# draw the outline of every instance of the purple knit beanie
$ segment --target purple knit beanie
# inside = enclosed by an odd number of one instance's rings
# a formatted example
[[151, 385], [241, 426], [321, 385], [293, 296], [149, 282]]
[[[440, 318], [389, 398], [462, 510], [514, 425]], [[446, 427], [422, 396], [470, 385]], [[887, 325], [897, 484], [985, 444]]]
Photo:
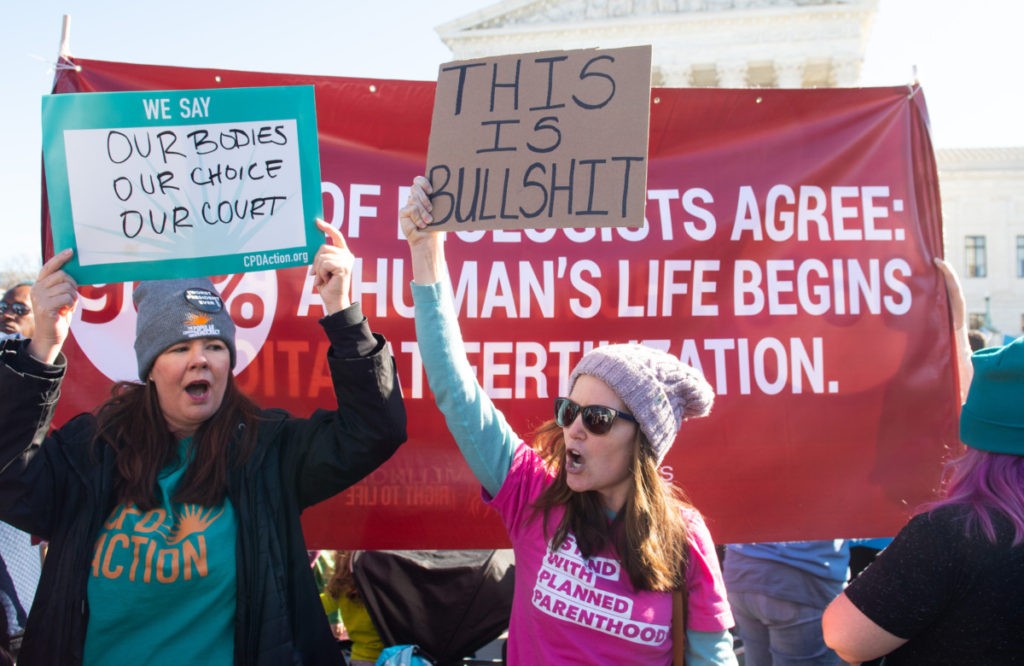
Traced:
[[591, 375], [603, 381], [616, 393], [639, 423], [641, 429], [649, 441], [660, 464], [671, 447], [683, 420], [687, 418], [706, 416], [710, 411], [714, 398], [713, 389], [700, 373], [671, 354], [639, 344], [615, 344], [595, 348], [583, 357], [571, 374], [569, 382], [570, 392], [581, 374]]

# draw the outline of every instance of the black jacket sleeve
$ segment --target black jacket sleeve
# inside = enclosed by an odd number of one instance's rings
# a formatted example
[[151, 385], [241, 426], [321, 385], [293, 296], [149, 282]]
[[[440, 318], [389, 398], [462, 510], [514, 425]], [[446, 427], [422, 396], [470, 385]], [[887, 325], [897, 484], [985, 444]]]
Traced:
[[328, 360], [337, 403], [337, 410], [318, 410], [308, 419], [289, 420], [285, 428], [286, 463], [284, 467], [285, 474], [295, 476], [285, 481], [296, 484], [300, 506], [304, 508], [329, 498], [364, 478], [391, 457], [406, 438], [406, 414], [395, 363], [385, 339], [371, 332], [358, 303], [324, 319], [321, 323], [331, 343]]
[[22, 530], [45, 536], [48, 513], [40, 503], [61, 481], [62, 475], [68, 472], [66, 461], [51, 451], [44, 452], [41, 445], [49, 429], [67, 363], [62, 355], [53, 367], [35, 359], [27, 352], [28, 340], [9, 340], [0, 345], [0, 458], [0, 519]]

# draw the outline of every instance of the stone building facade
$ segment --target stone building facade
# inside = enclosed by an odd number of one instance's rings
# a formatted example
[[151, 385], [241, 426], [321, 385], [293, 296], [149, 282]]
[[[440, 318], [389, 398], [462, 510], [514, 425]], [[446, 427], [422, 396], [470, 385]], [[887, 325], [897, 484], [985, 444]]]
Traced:
[[943, 215], [946, 258], [956, 267], [962, 279], [970, 317], [974, 328], [991, 329], [1016, 338], [1024, 331], [1024, 148], [979, 149], [939, 149], [936, 156], [939, 173]]

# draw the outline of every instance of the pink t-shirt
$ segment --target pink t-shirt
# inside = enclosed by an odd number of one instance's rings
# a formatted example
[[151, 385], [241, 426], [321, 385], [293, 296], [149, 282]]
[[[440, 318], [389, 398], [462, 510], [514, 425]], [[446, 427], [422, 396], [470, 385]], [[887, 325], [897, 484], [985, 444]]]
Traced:
[[[671, 631], [673, 594], [667, 592], [635, 591], [618, 559], [609, 553], [583, 559], [571, 534], [556, 552], [549, 552], [549, 542], [544, 536], [542, 514], [535, 513], [532, 504], [552, 479], [536, 452], [522, 442], [517, 448], [508, 474], [498, 494], [491, 500], [484, 491], [484, 499], [498, 511], [508, 531], [515, 554], [515, 592], [509, 630], [508, 657], [509, 664], [672, 664]], [[689, 566], [687, 572], [688, 598], [687, 629], [718, 633], [734, 625], [717, 556], [709, 531], [699, 513], [692, 510], [686, 511], [691, 533]], [[552, 531], [561, 519], [561, 510], [553, 510], [548, 521]]]

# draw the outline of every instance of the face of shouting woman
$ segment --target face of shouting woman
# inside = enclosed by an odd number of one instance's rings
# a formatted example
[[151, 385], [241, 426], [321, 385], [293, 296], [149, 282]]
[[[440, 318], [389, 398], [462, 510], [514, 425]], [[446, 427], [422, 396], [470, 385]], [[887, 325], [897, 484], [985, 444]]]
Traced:
[[155, 360], [148, 379], [155, 384], [160, 407], [171, 431], [178, 438], [190, 436], [219, 409], [223, 399], [231, 369], [230, 350], [222, 340], [215, 338], [199, 338], [192, 340], [179, 342], [165, 349]]
[[[582, 412], [563, 428], [566, 453], [565, 461], [567, 485], [575, 492], [595, 491], [600, 494], [607, 509], [616, 513], [622, 508], [632, 489], [632, 466], [638, 450], [638, 426], [625, 418], [616, 416], [612, 421], [610, 429], [603, 434], [595, 434], [584, 425], [584, 415]], [[597, 405], [628, 413], [626, 406], [606, 383], [590, 375], [580, 375], [572, 389], [569, 399], [581, 407]]]

